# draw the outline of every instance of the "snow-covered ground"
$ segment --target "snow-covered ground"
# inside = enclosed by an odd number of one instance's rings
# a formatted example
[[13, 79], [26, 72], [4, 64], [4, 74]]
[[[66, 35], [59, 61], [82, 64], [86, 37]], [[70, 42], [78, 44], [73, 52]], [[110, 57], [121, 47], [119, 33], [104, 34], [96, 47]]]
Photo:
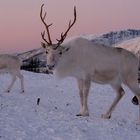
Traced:
[[[125, 87], [126, 94], [125, 95], [118, 105], [115, 111], [114, 111], [110, 120], [101, 119], [101, 115], [108, 107], [111, 103], [115, 95], [114, 91], [107, 85], [103, 85], [93, 84], [91, 88], [88, 102], [89, 106], [90, 116], [88, 117], [79, 117], [75, 116], [79, 110], [79, 101], [78, 90], [75, 79], [69, 78], [59, 81], [55, 79], [52, 75], [39, 74], [30, 72], [22, 71], [25, 79], [25, 93], [20, 95], [19, 90], [19, 81], [16, 82], [13, 89], [12, 89], [11, 93], [6, 93], [2, 92], [6, 89], [7, 83], [9, 83], [10, 78], [8, 74], [0, 75], [0, 140], [140, 140], [140, 126], [136, 125], [136, 120], [138, 117], [138, 106], [134, 106], [131, 102], [133, 95], [130, 90]], [[38, 98], [40, 98], [40, 103], [38, 107], [36, 103]]]

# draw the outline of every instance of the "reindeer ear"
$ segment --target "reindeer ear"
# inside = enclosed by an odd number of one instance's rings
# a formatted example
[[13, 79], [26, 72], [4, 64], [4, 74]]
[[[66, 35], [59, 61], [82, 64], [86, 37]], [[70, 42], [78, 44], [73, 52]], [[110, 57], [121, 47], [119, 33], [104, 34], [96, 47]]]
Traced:
[[41, 41], [41, 46], [44, 48], [46, 48], [46, 44], [42, 42]]

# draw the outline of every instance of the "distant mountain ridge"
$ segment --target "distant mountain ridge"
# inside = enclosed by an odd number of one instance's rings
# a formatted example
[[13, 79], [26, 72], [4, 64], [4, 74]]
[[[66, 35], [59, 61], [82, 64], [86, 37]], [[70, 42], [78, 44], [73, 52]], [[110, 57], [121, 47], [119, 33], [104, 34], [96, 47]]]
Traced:
[[108, 32], [110, 33], [103, 34], [99, 36], [92, 38], [92, 36], [88, 38], [91, 39], [89, 40], [95, 41], [99, 43], [105, 44], [111, 46], [109, 45], [113, 46], [112, 45], [120, 43], [126, 40], [129, 40], [140, 36], [140, 30], [132, 29], [127, 29], [129, 30], [114, 31]]
[[140, 57], [140, 37], [138, 37], [128, 40], [124, 41], [121, 43], [115, 45], [115, 47], [123, 48], [129, 51], [134, 53], [135, 54], [139, 57]]

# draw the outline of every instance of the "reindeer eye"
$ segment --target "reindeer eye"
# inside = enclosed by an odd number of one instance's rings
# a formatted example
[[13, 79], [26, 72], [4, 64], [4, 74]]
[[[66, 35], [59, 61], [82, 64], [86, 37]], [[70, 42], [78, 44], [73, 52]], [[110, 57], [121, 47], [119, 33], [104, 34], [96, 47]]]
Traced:
[[62, 52], [59, 52], [59, 55], [62, 55]]
[[66, 51], [69, 51], [70, 48], [67, 48]]
[[46, 51], [46, 54], [48, 54], [48, 51]]

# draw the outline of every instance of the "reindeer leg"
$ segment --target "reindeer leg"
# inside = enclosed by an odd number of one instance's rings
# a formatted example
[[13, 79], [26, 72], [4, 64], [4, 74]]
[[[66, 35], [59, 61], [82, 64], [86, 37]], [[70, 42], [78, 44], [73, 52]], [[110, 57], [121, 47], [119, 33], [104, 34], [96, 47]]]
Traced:
[[21, 84], [21, 88], [20, 93], [23, 93], [24, 91], [24, 79], [23, 75], [19, 72], [18, 71], [17, 75], [20, 80]]
[[140, 125], [140, 95], [137, 95], [137, 97], [139, 105], [139, 116], [137, 124]]
[[137, 123], [138, 124], [140, 125], [140, 90], [139, 85], [137, 81], [137, 79], [132, 81], [127, 81], [127, 85], [130, 89], [135, 95], [138, 101], [139, 109], [139, 115]]
[[77, 79], [79, 91], [80, 101], [80, 113], [75, 116], [81, 116], [83, 108], [83, 80], [82, 79], [78, 79], [78, 81]]
[[90, 89], [91, 81], [89, 79], [85, 79], [87, 80], [84, 80], [83, 89], [83, 109], [82, 116], [89, 116], [88, 105], [87, 106], [88, 102], [87, 104], [88, 99], [89, 89]]
[[125, 93], [122, 87], [116, 88], [118, 87], [113, 87], [116, 91], [117, 96], [116, 97], [111, 105], [105, 114], [101, 114], [103, 115], [101, 117], [106, 119], [110, 119], [111, 117], [112, 112], [115, 108], [118, 103], [124, 94]]
[[[140, 125], [140, 94], [136, 94], [136, 97], [138, 101], [139, 109], [139, 114], [138, 119], [136, 123], [136, 124]], [[136, 92], [135, 91], [135, 93], [136, 93]], [[140, 93], [140, 92], [139, 91], [139, 93]]]
[[77, 115], [80, 116], [89, 116], [88, 107], [87, 103], [89, 90], [90, 88], [91, 82], [89, 78], [85, 79], [87, 80], [82, 80], [80, 86], [81, 86], [81, 90], [79, 91], [80, 93], [81, 103], [80, 114]]
[[16, 80], [16, 76], [11, 74], [12, 78], [12, 82], [11, 83], [5, 92], [10, 92], [12, 87], [14, 84]]

